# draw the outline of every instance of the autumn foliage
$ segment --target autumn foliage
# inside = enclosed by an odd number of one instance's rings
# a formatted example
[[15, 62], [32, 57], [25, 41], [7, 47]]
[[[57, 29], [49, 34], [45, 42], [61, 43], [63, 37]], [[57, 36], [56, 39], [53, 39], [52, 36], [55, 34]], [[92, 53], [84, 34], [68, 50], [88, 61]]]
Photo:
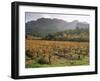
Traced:
[[42, 40], [38, 40], [26, 39], [26, 67], [37, 67], [52, 66], [65, 66], [80, 65], [85, 65], [83, 64], [88, 65], [89, 63], [89, 43], [87, 42], [76, 42], [60, 41], [56, 41]]

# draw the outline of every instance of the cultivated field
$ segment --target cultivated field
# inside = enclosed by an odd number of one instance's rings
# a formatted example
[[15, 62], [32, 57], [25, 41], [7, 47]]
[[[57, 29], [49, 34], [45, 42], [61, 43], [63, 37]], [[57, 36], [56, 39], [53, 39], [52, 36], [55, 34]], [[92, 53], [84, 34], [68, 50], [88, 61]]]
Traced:
[[60, 41], [56, 41], [42, 40], [38, 40], [26, 39], [26, 55], [25, 62], [26, 68], [44, 67], [53, 67], [68, 66], [86, 65], [89, 65], [89, 43], [87, 42], [76, 42]]

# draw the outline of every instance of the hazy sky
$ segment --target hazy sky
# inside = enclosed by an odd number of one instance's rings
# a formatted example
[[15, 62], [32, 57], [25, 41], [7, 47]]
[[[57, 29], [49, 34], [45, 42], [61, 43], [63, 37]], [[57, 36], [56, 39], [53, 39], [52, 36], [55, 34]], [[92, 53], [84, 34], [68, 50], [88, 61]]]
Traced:
[[57, 14], [43, 13], [39, 13], [29, 12], [25, 12], [25, 22], [26, 22], [39, 19], [40, 18], [52, 18], [50, 19], [56, 18], [64, 20], [68, 22], [72, 22], [73, 20], [77, 20], [81, 22], [85, 22], [90, 23], [90, 16], [88, 15], [80, 14], [82, 15], [74, 14]]

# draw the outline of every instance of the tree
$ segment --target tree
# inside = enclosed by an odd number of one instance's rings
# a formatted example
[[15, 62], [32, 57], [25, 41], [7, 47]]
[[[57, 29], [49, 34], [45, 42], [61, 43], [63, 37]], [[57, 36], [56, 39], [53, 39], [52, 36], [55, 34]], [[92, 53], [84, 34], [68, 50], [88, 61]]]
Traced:
[[55, 36], [51, 34], [49, 34], [44, 38], [50, 40], [55, 39]]

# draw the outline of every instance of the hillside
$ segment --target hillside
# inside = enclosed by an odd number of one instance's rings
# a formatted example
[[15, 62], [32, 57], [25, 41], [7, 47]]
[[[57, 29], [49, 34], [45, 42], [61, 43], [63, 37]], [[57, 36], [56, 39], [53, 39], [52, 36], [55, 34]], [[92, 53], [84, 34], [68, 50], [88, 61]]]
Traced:
[[40, 33], [44, 35], [44, 34], [49, 33], [59, 32], [71, 29], [76, 29], [77, 27], [80, 28], [89, 28], [89, 24], [88, 23], [80, 22], [76, 20], [72, 21], [73, 22], [69, 22], [59, 19], [55, 19], [45, 18], [42, 18], [38, 19], [36, 21], [32, 21], [28, 22], [25, 24], [26, 28], [26, 33], [31, 34], [36, 33]]

